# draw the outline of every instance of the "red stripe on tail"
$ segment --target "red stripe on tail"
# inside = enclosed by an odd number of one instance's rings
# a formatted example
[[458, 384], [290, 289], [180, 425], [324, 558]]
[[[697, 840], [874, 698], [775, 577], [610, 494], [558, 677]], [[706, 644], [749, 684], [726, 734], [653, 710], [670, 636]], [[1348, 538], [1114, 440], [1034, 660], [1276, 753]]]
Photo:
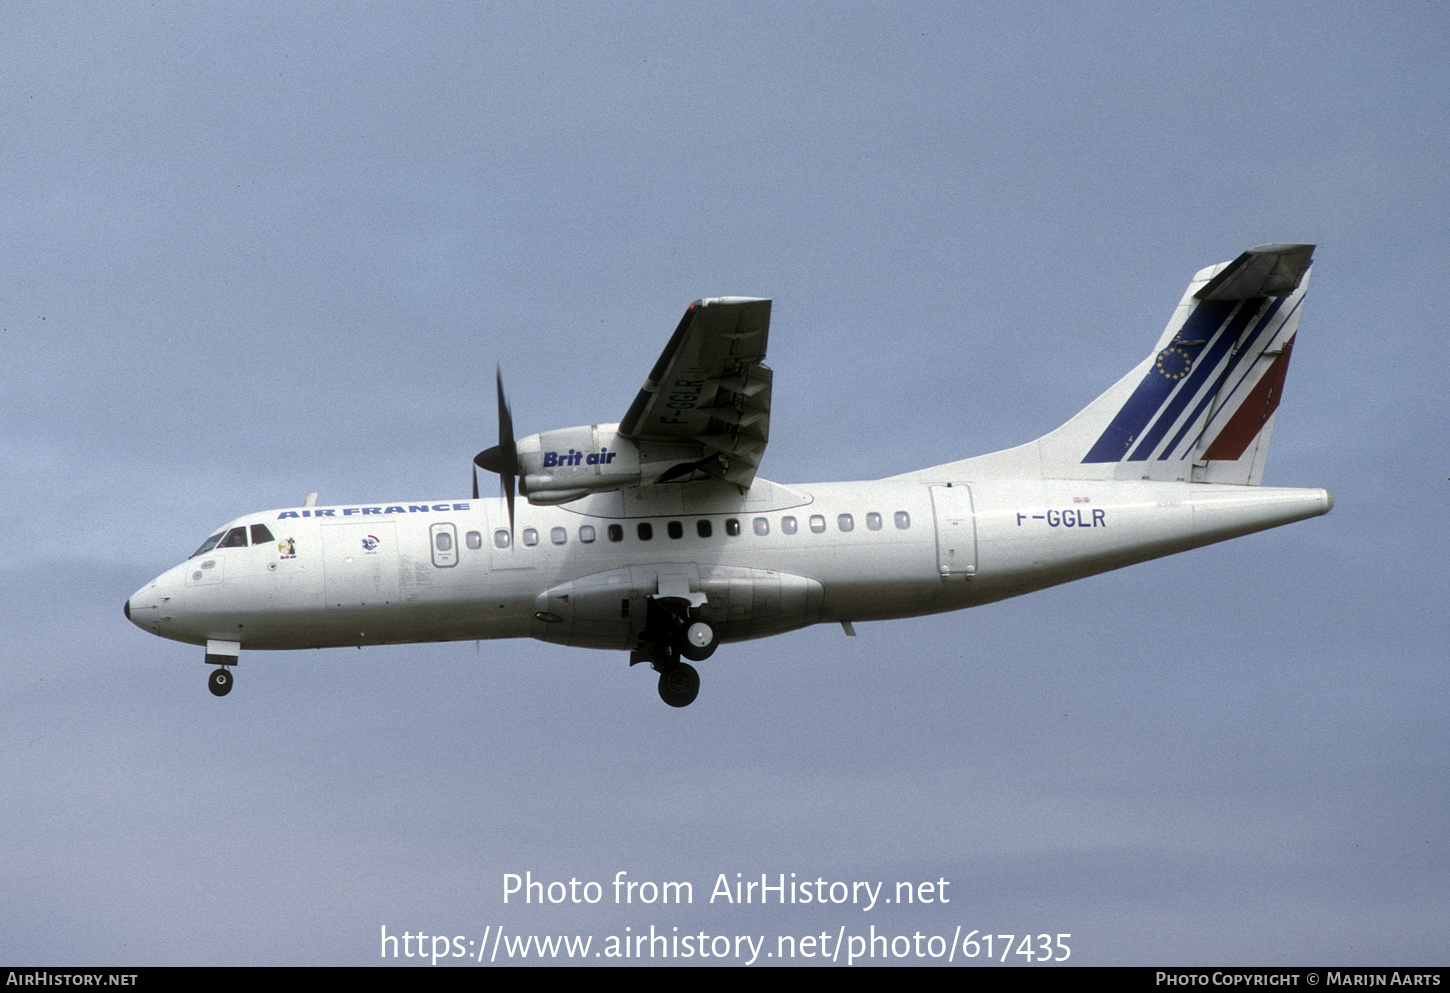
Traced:
[[1292, 337], [1285, 344], [1281, 353], [1205, 452], [1203, 459], [1237, 461], [1275, 412], [1280, 401], [1293, 343]]

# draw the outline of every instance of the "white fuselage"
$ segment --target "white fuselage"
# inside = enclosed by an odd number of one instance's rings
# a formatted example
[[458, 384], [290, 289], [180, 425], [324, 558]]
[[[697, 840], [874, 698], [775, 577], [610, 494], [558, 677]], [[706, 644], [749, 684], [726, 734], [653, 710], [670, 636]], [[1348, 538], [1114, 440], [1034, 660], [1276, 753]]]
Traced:
[[819, 623], [897, 618], [958, 609], [1010, 597], [1115, 568], [1325, 513], [1333, 503], [1328, 491], [1176, 482], [1077, 480], [931, 480], [895, 479], [786, 488], [760, 479], [744, 494], [731, 490], [688, 505], [670, 491], [596, 495], [560, 507], [519, 504], [511, 538], [507, 511], [501, 498], [285, 509], [249, 515], [226, 527], [265, 525], [273, 540], [209, 550], [165, 572], [129, 599], [126, 613], [139, 627], [164, 637], [196, 644], [227, 641], [252, 650], [525, 637], [598, 648], [628, 648], [643, 623], [642, 597], [683, 594], [716, 623], [723, 641], [743, 640]]

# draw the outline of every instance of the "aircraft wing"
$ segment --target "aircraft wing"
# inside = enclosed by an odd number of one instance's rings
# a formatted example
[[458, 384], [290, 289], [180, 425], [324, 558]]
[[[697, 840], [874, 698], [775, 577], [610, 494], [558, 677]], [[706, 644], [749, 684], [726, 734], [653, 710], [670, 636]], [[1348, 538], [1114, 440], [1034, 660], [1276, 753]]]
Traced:
[[772, 373], [763, 363], [766, 352], [771, 300], [727, 296], [692, 303], [619, 426], [619, 434], [637, 443], [642, 453], [657, 447], [670, 451], [675, 464], [659, 475], [657, 483], [714, 477], [745, 488], [751, 485], [767, 443]]

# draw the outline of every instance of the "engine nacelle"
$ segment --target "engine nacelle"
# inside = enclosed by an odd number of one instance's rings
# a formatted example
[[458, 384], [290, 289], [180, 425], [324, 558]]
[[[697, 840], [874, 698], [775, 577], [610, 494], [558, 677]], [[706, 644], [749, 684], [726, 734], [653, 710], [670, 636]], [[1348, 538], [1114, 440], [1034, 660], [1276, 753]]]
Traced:
[[638, 453], [632, 441], [617, 437], [617, 425], [591, 425], [547, 431], [521, 439], [517, 444], [522, 479], [520, 489], [533, 502], [564, 502], [550, 497], [566, 493], [584, 494], [638, 483], [640, 478]]
[[557, 429], [529, 436], [518, 441], [517, 448], [521, 473], [520, 490], [533, 504], [559, 504], [587, 495], [655, 481], [661, 474], [677, 464], [699, 457], [698, 446], [664, 444], [650, 441], [643, 446], [618, 434], [618, 423]]

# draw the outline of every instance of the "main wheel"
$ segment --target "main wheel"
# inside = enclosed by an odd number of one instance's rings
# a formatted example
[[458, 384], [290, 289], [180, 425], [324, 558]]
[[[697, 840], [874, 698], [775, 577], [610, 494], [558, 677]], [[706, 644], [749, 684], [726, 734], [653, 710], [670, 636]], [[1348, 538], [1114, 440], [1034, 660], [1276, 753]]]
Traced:
[[693, 702], [698, 694], [700, 682], [698, 672], [688, 663], [681, 662], [661, 673], [658, 684], [658, 691], [661, 698], [668, 705], [679, 708], [687, 706]]
[[718, 631], [712, 622], [704, 618], [697, 618], [688, 622], [682, 632], [678, 648], [681, 655], [692, 661], [703, 661], [709, 658], [718, 646]]
[[219, 667], [209, 676], [208, 685], [211, 693], [219, 697], [225, 696], [232, 690], [233, 678], [228, 670], [224, 667]]

